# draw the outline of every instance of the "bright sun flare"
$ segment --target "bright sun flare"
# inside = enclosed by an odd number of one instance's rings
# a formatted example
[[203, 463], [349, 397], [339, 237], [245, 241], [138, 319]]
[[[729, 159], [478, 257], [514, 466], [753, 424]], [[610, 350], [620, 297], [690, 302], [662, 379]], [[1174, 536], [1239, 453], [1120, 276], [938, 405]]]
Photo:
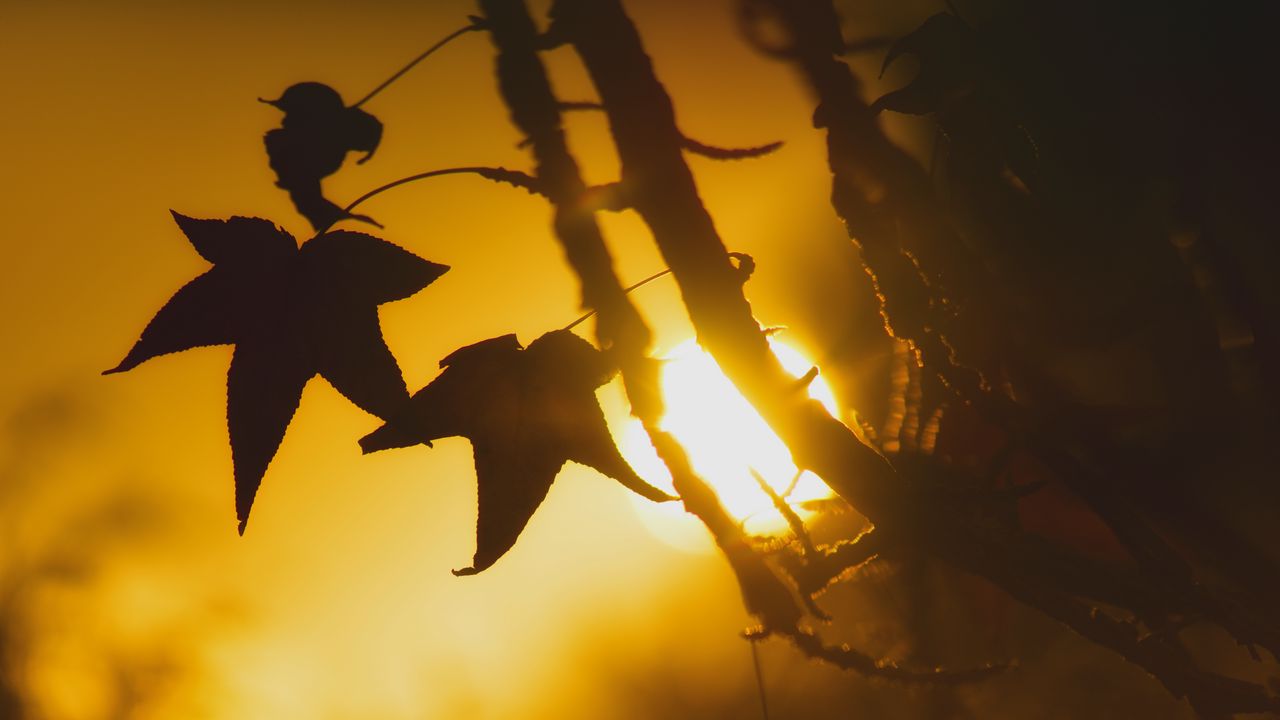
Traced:
[[[781, 494], [795, 481], [795, 486], [786, 497], [790, 504], [829, 497], [832, 491], [816, 476], [806, 471], [796, 480], [797, 470], [785, 445], [723, 374], [712, 357], [690, 339], [667, 355], [661, 378], [666, 410], [661, 426], [683, 443], [697, 472], [714, 488], [729, 513], [744, 522], [749, 533], [778, 533], [787, 525], [751, 476], [753, 469]], [[642, 521], [660, 539], [682, 549], [709, 549], [711, 545], [704, 529], [676, 503], [654, 504], [641, 499], [634, 504]], [[671, 492], [671, 477], [653, 449], [639, 422], [631, 419], [625, 429], [621, 447], [624, 455], [645, 479]], [[771, 337], [770, 345], [786, 370], [800, 378], [812, 364], [797, 351]], [[809, 395], [835, 414], [835, 400], [830, 388], [819, 375], [809, 386]]]

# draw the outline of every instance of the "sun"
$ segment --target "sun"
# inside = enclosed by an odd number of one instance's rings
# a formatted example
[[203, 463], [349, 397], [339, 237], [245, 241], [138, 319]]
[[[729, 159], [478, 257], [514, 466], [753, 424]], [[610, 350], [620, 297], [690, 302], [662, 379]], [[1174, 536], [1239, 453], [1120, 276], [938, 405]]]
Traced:
[[[691, 339], [665, 355], [661, 383], [666, 409], [661, 425], [684, 445], [697, 472], [713, 487], [728, 512], [743, 522], [749, 533], [775, 534], [785, 530], [787, 524], [752, 477], [753, 470], [792, 504], [829, 497], [832, 491], [815, 475], [807, 471], [798, 475], [789, 450], [722, 372], [712, 357]], [[642, 521], [658, 539], [685, 550], [711, 550], [711, 543], [703, 527], [677, 503], [655, 504], [642, 500], [633, 504]], [[624, 456], [646, 480], [671, 492], [671, 478], [637, 419], [631, 419], [624, 428], [620, 445]], [[798, 378], [813, 366], [800, 352], [771, 336], [770, 345], [785, 369]], [[837, 407], [829, 385], [818, 375], [808, 387], [809, 395], [834, 415]]]

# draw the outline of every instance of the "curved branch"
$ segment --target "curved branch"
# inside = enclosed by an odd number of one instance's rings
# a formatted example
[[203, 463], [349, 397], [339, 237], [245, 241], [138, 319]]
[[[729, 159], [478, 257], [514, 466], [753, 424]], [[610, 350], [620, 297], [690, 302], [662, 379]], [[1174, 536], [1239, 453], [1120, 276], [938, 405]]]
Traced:
[[469, 32], [485, 29], [482, 23], [477, 22], [473, 17], [473, 22], [451, 33], [433, 45], [368, 93], [361, 99], [352, 105], [352, 107], [359, 107], [370, 100], [432, 54], [455, 39]]
[[475, 166], [466, 166], [429, 171], [402, 178], [385, 184], [367, 192], [348, 204], [344, 210], [348, 213], [366, 201], [382, 193], [400, 186], [435, 177], [458, 174], [474, 174], [492, 181], [506, 183], [525, 190], [533, 194], [546, 195], [537, 179], [523, 172], [497, 167]]
[[[753, 146], [742, 148], [727, 148], [706, 144], [682, 134], [681, 139], [682, 147], [687, 151], [715, 160], [733, 160], [752, 159], [773, 153], [785, 144], [781, 141], [776, 141], [757, 146]], [[604, 111], [604, 107], [601, 103], [589, 101], [563, 101], [558, 104], [560, 111]]]

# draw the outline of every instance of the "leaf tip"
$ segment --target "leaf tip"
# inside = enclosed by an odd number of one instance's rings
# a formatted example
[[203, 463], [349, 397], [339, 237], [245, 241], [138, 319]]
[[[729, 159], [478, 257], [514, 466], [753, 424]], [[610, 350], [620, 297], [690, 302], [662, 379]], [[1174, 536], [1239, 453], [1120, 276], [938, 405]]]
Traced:
[[451, 572], [454, 576], [459, 577], [472, 576], [477, 574], [481, 571], [473, 566], [460, 569], [451, 570]]
[[367, 455], [384, 449], [386, 448], [376, 445], [376, 436], [379, 431], [375, 431], [359, 439], [358, 443], [361, 449], [362, 454]]
[[126, 372], [140, 365], [142, 361], [134, 357], [134, 353], [132, 352], [116, 365], [101, 372], [102, 377]]

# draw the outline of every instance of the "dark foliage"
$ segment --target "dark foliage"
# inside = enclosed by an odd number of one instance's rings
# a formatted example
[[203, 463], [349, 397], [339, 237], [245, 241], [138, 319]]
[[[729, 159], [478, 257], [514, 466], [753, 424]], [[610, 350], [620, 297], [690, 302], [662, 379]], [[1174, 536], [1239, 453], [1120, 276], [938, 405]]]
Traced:
[[873, 103], [870, 110], [877, 112], [884, 109], [919, 115], [937, 111], [956, 99], [971, 93], [980, 76], [979, 64], [981, 55], [975, 33], [957, 17], [948, 13], [939, 13], [929, 19], [916, 30], [893, 43], [883, 59], [881, 74], [899, 57], [907, 54], [916, 56], [919, 66], [916, 76], [907, 86], [891, 92]]
[[228, 377], [228, 423], [235, 468], [237, 516], [243, 533], [256, 491], [297, 407], [305, 383], [320, 374], [352, 402], [376, 416], [387, 417], [409, 398], [397, 363], [382, 338], [376, 306], [410, 296], [430, 284], [449, 268], [422, 259], [388, 242], [360, 233], [337, 231], [315, 237], [299, 248], [294, 238], [264, 219], [237, 217], [227, 220], [197, 220], [174, 213], [175, 219], [194, 247], [214, 267], [179, 290], [155, 316], [122, 362], [106, 373], [123, 372], [157, 356], [203, 346], [232, 344], [236, 346]]

